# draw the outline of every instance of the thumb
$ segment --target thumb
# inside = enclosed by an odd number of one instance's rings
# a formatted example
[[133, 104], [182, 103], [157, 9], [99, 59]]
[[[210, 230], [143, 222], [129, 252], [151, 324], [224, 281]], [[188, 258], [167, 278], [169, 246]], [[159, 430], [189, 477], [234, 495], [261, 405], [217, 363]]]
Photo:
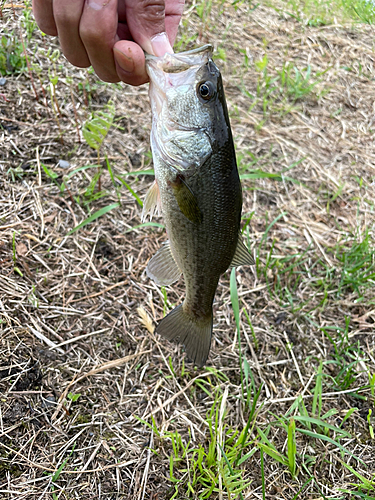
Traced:
[[130, 33], [134, 41], [141, 46], [145, 52], [158, 56], [163, 56], [166, 52], [173, 53], [173, 50], [167, 35], [165, 25], [165, 0], [125, 0], [126, 20]]

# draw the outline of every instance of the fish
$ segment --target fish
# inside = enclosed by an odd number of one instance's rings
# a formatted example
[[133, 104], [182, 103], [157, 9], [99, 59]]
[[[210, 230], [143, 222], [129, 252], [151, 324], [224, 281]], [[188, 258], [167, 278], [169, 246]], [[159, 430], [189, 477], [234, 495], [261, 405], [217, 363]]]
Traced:
[[163, 215], [168, 239], [150, 260], [146, 269], [147, 274], [159, 286], [171, 285], [183, 275], [186, 287], [186, 293], [182, 304], [176, 307], [157, 324], [156, 332], [168, 340], [183, 343], [188, 358], [199, 367], [204, 366], [209, 355], [213, 326], [213, 303], [220, 276], [230, 267], [255, 264], [240, 235], [242, 193], [235, 152], [221, 74], [213, 59], [213, 49], [210, 44], [195, 49], [178, 53], [168, 53], [161, 57], [146, 54], [146, 69], [150, 80], [149, 93], [151, 107], [152, 123], [150, 140], [155, 174], [155, 181], [146, 195], [143, 207], [142, 220], [158, 211]]

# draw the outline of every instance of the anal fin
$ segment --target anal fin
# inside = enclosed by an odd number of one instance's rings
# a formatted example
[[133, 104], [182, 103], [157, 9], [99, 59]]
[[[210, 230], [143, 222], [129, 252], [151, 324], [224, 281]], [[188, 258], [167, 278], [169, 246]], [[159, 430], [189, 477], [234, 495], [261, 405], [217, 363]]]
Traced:
[[157, 211], [159, 216], [161, 214], [161, 210], [160, 195], [158, 186], [156, 180], [155, 180], [147, 192], [144, 200], [141, 218], [141, 222], [145, 222], [148, 212], [150, 215], [150, 222], [156, 211]]
[[239, 236], [236, 249], [234, 256], [230, 265], [230, 267], [235, 267], [243, 265], [253, 265], [256, 263], [255, 262], [252, 256], [249, 252], [242, 239], [241, 236]]
[[151, 259], [148, 264], [146, 270], [148, 276], [155, 281], [156, 284], [160, 286], [166, 286], [171, 284], [178, 280], [181, 274], [181, 272], [173, 256], [169, 242], [166, 242], [156, 253]]
[[208, 357], [210, 349], [211, 341], [213, 320], [212, 315], [201, 321], [195, 320], [185, 313], [182, 304], [174, 309], [164, 318], [161, 321], [156, 328], [156, 332], [171, 341], [182, 343], [185, 347], [188, 358], [196, 365], [200, 367], [204, 366]]

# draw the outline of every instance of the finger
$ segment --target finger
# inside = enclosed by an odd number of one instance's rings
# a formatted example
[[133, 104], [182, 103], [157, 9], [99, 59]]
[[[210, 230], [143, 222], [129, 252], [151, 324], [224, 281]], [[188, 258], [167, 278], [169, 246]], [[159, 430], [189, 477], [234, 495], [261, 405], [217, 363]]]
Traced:
[[179, 25], [181, 17], [182, 16], [185, 2], [185, 0], [165, 0], [165, 26], [167, 34], [172, 47], [176, 38]]
[[32, 3], [33, 13], [36, 21], [41, 31], [49, 35], [56, 36], [57, 34], [57, 30], [55, 22], [53, 13], [52, 0], [33, 0]]
[[108, 82], [118, 82], [120, 79], [117, 74], [113, 51], [113, 47], [118, 39], [117, 34], [117, 25], [118, 21], [117, 14], [117, 0], [108, 0], [105, 2], [101, 0], [86, 0], [83, 8], [81, 20], [79, 27], [79, 33], [89, 58], [90, 62], [99, 78]]
[[86, 67], [90, 66], [90, 61], [84, 45], [81, 40], [79, 33], [79, 26], [85, 0], [53, 0], [53, 10], [58, 34], [62, 50], [66, 58], [74, 65], [80, 67]]
[[122, 81], [128, 84], [137, 86], [147, 82], [149, 80], [145, 68], [145, 58], [144, 53], [140, 46], [134, 42], [125, 40], [121, 40], [115, 44], [114, 51], [115, 60], [117, 69], [117, 73]]
[[163, 56], [167, 52], [173, 52], [166, 32], [165, 23], [165, 4], [164, 0], [125, 0], [127, 23], [131, 34], [135, 42], [139, 44], [146, 52], [159, 56]]

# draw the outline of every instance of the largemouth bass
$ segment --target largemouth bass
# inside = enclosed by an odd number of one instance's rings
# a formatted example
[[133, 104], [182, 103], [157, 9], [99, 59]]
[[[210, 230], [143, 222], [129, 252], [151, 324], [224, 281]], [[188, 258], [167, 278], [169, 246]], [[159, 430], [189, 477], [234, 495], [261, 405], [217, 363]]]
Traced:
[[146, 55], [146, 66], [150, 81], [149, 91], [152, 113], [151, 145], [155, 172], [155, 182], [147, 194], [144, 204], [142, 219], [158, 205], [163, 215], [169, 240], [148, 263], [147, 273], [158, 285], [168, 285], [177, 280], [182, 272], [186, 285], [186, 296], [182, 304], [171, 311], [157, 326], [156, 332], [172, 341], [178, 341], [184, 344], [188, 357], [198, 366], [204, 366], [210, 350], [213, 322], [212, 305], [219, 278], [230, 266], [251, 265], [255, 263], [239, 236], [242, 204], [242, 197], [233, 141], [220, 71], [212, 60], [212, 47], [208, 45], [197, 49], [176, 54], [166, 54], [163, 58]]

